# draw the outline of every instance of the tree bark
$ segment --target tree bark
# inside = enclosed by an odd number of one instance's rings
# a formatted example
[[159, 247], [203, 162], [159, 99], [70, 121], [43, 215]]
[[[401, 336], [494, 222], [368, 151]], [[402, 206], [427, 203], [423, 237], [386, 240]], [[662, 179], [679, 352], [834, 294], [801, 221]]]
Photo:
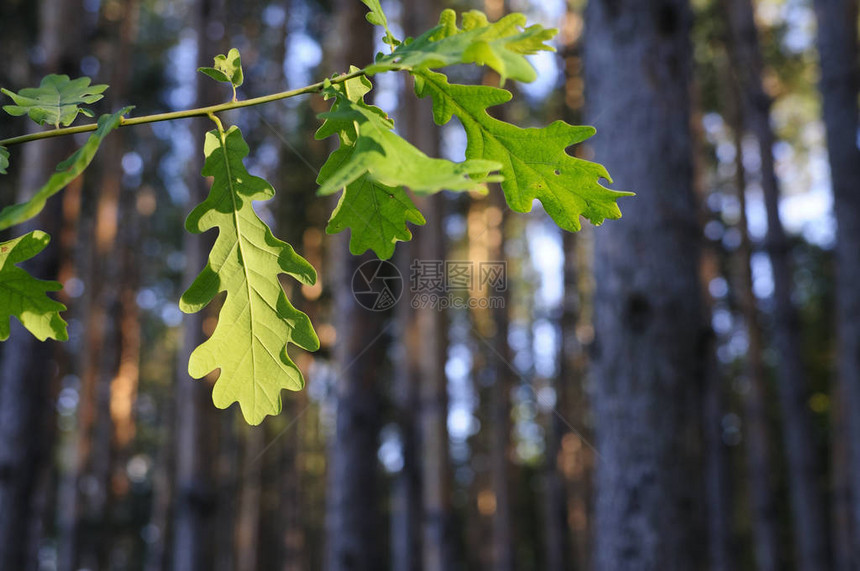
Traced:
[[245, 445], [241, 487], [236, 527], [236, 571], [255, 571], [258, 567], [260, 540], [260, 524], [262, 488], [263, 483], [262, 474], [263, 464], [259, 457], [264, 452], [265, 438], [265, 432], [263, 427], [247, 427], [244, 436]]
[[[382, 404], [380, 383], [389, 341], [389, 317], [387, 312], [369, 310], [361, 307], [353, 297], [352, 279], [361, 264], [376, 258], [370, 255], [356, 256], [350, 255], [345, 234], [341, 234], [336, 242], [338, 262], [333, 271], [335, 277], [334, 306], [338, 340], [335, 353], [339, 374], [336, 386], [336, 432], [330, 445], [327, 499], [327, 547], [326, 568], [332, 571], [374, 571], [383, 567], [386, 559], [383, 548], [382, 525], [379, 496], [380, 481], [377, 456]], [[340, 0], [334, 4], [337, 10], [339, 48], [336, 59], [337, 67], [344, 69], [351, 63], [359, 65], [372, 61], [373, 49], [370, 26], [363, 17], [367, 9], [359, 3], [349, 0]]]
[[691, 48], [689, 41], [690, 13], [684, 0], [591, 0], [586, 11], [585, 59], [587, 119], [599, 129], [593, 143], [595, 157], [607, 166], [619, 188], [637, 191], [636, 198], [622, 200], [623, 220], [610, 221], [596, 231], [595, 293], [594, 404], [598, 454], [596, 506], [596, 542], [594, 562], [596, 569], [703, 569], [706, 541], [703, 525], [701, 395], [708, 333], [700, 291], [698, 268], [700, 236], [693, 190], [690, 84]]
[[[419, 424], [415, 412], [419, 409], [418, 384], [418, 355], [421, 350], [421, 339], [415, 321], [415, 312], [406, 299], [401, 301], [396, 310], [396, 320], [398, 327], [397, 338], [403, 341], [399, 351], [392, 396], [400, 438], [403, 464], [392, 485], [391, 514], [391, 524], [392, 568], [401, 571], [417, 571], [421, 569], [422, 550], [421, 531], [422, 499]], [[398, 245], [395, 255], [400, 273], [405, 276], [409, 275], [411, 262], [414, 257], [412, 243]], [[419, 238], [415, 235], [413, 241]]]
[[740, 217], [737, 225], [741, 238], [737, 256], [735, 285], [747, 334], [748, 344], [744, 372], [749, 385], [743, 399], [743, 410], [745, 422], [745, 443], [752, 512], [753, 544], [756, 564], [761, 571], [775, 571], [786, 566], [779, 543], [779, 527], [777, 506], [773, 478], [774, 455], [772, 447], [773, 437], [769, 425], [767, 407], [768, 397], [766, 368], [763, 357], [764, 346], [751, 269], [752, 249], [747, 216], [746, 187], [746, 171], [742, 155], [743, 127], [739, 93], [736, 84], [729, 95], [734, 101], [730, 119], [734, 133], [735, 159], [735, 186], [739, 204]]
[[[68, 568], [84, 567], [97, 569], [106, 567], [116, 528], [111, 521], [111, 505], [116, 499], [112, 492], [111, 475], [118, 462], [122, 467], [129, 458], [122, 451], [133, 435], [132, 404], [136, 392], [139, 349], [139, 327], [136, 303], [136, 269], [132, 244], [137, 242], [136, 220], [131, 193], [122, 194], [122, 157], [126, 150], [126, 133], [118, 130], [96, 161], [97, 174], [86, 187], [97, 190], [91, 236], [80, 242], [89, 245], [83, 270], [87, 297], [82, 302], [86, 335], [81, 368], [81, 394], [78, 412], [77, 453], [69, 484], [73, 487], [73, 524], [63, 532], [68, 535], [63, 544], [72, 547], [66, 552]], [[131, 47], [136, 38], [137, 1], [125, 3], [118, 15], [119, 26], [112, 22], [101, 30], [110, 49], [104, 61], [109, 68], [108, 76], [112, 94], [119, 102], [127, 99]], [[122, 468], [115, 472], [124, 478], [126, 472]]]
[[[732, 502], [731, 461], [723, 436], [723, 421], [726, 410], [726, 397], [724, 370], [719, 367], [716, 354], [717, 334], [712, 330], [707, 334], [706, 361], [703, 383], [702, 424], [705, 441], [705, 484], [707, 507], [707, 522], [709, 565], [710, 571], [733, 571], [738, 566], [732, 531]], [[705, 135], [702, 126], [700, 90], [697, 84], [693, 90], [694, 185], [698, 201], [703, 204], [707, 202], [708, 195], [705, 160]], [[700, 271], [703, 296], [708, 314], [713, 314], [713, 302], [708, 294], [709, 284], [718, 277], [722, 254], [719, 247], [710, 242], [705, 242], [701, 255]], [[705, 219], [705, 214], [700, 208], [700, 219]]]
[[[553, 412], [547, 442], [547, 458], [553, 462], [549, 476], [547, 499], [547, 524], [556, 530], [547, 532], [549, 569], [589, 569], [593, 542], [593, 485], [595, 458], [592, 447], [593, 433], [589, 420], [590, 412], [586, 383], [589, 366], [589, 347], [593, 337], [592, 309], [593, 305], [593, 230], [586, 226], [579, 233], [561, 232], [564, 256], [563, 275], [564, 290], [560, 320], [561, 337], [558, 376], [556, 383], [556, 408]], [[569, 5], [562, 34], [565, 84], [564, 119], [573, 124], [582, 124], [583, 80], [581, 35], [583, 14]], [[557, 489], [556, 479], [560, 480], [561, 488]]]
[[[504, 306], [492, 310], [493, 334], [490, 340], [492, 347], [489, 357], [489, 365], [493, 372], [493, 383], [490, 388], [490, 464], [492, 489], [495, 497], [495, 509], [493, 513], [493, 571], [512, 571], [515, 567], [516, 545], [513, 512], [513, 493], [511, 453], [511, 393], [515, 374], [511, 367], [511, 354], [508, 344], [509, 321], [507, 312], [510, 302], [509, 295], [504, 295]], [[501, 214], [496, 231], [500, 238], [490, 250], [490, 261], [507, 260], [504, 256], [504, 214]], [[494, 197], [501, 198], [501, 190], [496, 187]], [[495, 201], [495, 208], [501, 213], [501, 206]]]
[[815, 0], [815, 11], [818, 22], [818, 46], [821, 74], [820, 85], [834, 199], [834, 211], [837, 223], [836, 246], [836, 278], [839, 391], [847, 397], [845, 438], [848, 442], [853, 522], [853, 563], [860, 566], [860, 292], [857, 287], [860, 282], [860, 152], [857, 145], [858, 115], [858, 89], [860, 82], [858, 67], [857, 27], [858, 5], [857, 0]]
[[[0, 375], [0, 569], [27, 569], [35, 566], [39, 538], [29, 536], [38, 526], [33, 523], [40, 516], [35, 495], [40, 481], [51, 462], [55, 421], [55, 400], [59, 369], [56, 357], [59, 349], [54, 342], [39, 342], [16, 321], [12, 320], [10, 338], [4, 344]], [[39, 45], [45, 57], [44, 64], [33, 74], [54, 73], [77, 73], [80, 55], [84, 45], [83, 27], [79, 22], [82, 9], [78, 3], [44, 0], [40, 3], [39, 26]], [[66, 158], [73, 150], [72, 142], [59, 140], [21, 146], [21, 173], [19, 201], [23, 201], [47, 179], [57, 163]], [[16, 229], [16, 236], [39, 227], [52, 235], [53, 243], [38, 256], [23, 266], [40, 279], [56, 279], [60, 262], [62, 214], [62, 201], [56, 199], [49, 202], [37, 220]]]
[[773, 342], [779, 358], [777, 387], [782, 414], [785, 450], [789, 468], [788, 476], [793, 518], [795, 541], [800, 569], [810, 571], [829, 567], [828, 522], [825, 513], [816, 443], [812, 416], [808, 404], [808, 383], [802, 356], [802, 345], [799, 318], [792, 301], [793, 277], [790, 248], [779, 215], [779, 185], [775, 172], [773, 150], [775, 138], [770, 122], [771, 100], [762, 87], [763, 64], [758, 42], [751, 0], [724, 0], [730, 31], [729, 51], [741, 90], [745, 125], [757, 137], [761, 162], [761, 182], [767, 216], [768, 228], [765, 245], [772, 266], [774, 287]]
[[[417, 399], [417, 449], [410, 451], [413, 458], [417, 458], [420, 472], [420, 552], [421, 568], [425, 571], [443, 571], [451, 567], [450, 525], [451, 521], [450, 476], [447, 423], [448, 409], [447, 378], [445, 372], [445, 363], [447, 359], [447, 324], [445, 313], [434, 307], [423, 307], [410, 311], [408, 326], [414, 330], [408, 336], [411, 342], [406, 348], [407, 367]], [[438, 194], [428, 198], [416, 198], [416, 204], [427, 220], [427, 224], [417, 229], [407, 251], [420, 260], [445, 260], [444, 221], [444, 196]], [[429, 156], [440, 156], [439, 129], [433, 124], [432, 103], [429, 99], [416, 99], [409, 82], [403, 104], [405, 136]], [[404, 4], [404, 31], [407, 36], [418, 36], [438, 16], [439, 4], [435, 0]], [[404, 298], [401, 302], [406, 308], [410, 301]]]
[[[214, 568], [214, 554], [209, 539], [214, 535], [217, 512], [217, 490], [216, 483], [220, 418], [212, 402], [211, 392], [214, 373], [201, 380], [191, 379], [187, 371], [189, 358], [194, 349], [205, 340], [204, 323], [211, 314], [208, 310], [184, 316], [181, 346], [178, 358], [175, 412], [176, 453], [175, 458], [174, 506], [172, 528], [173, 533], [171, 546], [173, 570], [208, 571]], [[192, 7], [198, 39], [197, 65], [211, 65], [213, 54], [219, 53], [208, 39], [206, 31], [208, 23], [218, 19], [223, 6], [218, 0], [196, 0]], [[185, 269], [182, 284], [190, 284], [206, 263], [213, 236], [186, 233], [184, 237]], [[204, 199], [208, 191], [208, 183], [199, 175], [202, 165], [204, 135], [209, 126], [204, 120], [197, 120], [194, 126], [195, 151], [188, 172], [191, 203], [196, 204]], [[207, 78], [197, 73], [197, 104], [205, 104], [208, 93], [212, 93]]]

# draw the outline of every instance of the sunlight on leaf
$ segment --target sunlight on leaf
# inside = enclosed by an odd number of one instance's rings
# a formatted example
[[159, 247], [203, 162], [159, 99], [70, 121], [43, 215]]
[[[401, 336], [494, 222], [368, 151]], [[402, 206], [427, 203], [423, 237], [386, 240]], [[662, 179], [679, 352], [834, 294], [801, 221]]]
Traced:
[[48, 199], [63, 189], [83, 172], [91, 162], [105, 137], [121, 123], [122, 117], [130, 111], [133, 107], [127, 107], [113, 114], [100, 117], [98, 123], [98, 128], [89, 138], [85, 144], [67, 159], [60, 163], [57, 168], [58, 172], [51, 176], [45, 185], [38, 190], [28, 201], [5, 207], [0, 213], [0, 230], [22, 223], [38, 215], [44, 207]]
[[299, 390], [305, 385], [302, 373], [288, 355], [286, 346], [292, 342], [307, 351], [319, 349], [319, 341], [308, 317], [289, 302], [279, 282], [278, 274], [288, 274], [303, 284], [312, 285], [317, 280], [314, 268], [294, 251], [290, 245], [274, 237], [270, 229], [255, 213], [252, 202], [271, 199], [275, 191], [268, 182], [247, 172], [243, 160], [250, 151], [236, 126], [222, 133], [216, 130], [207, 132], [204, 149], [206, 159], [201, 175], [214, 177], [208, 197], [189, 214], [185, 224], [188, 231], [198, 234], [217, 227], [218, 235], [206, 266], [181, 298], [180, 309], [188, 314], [200, 311], [222, 292], [227, 292], [216, 327], [210, 338], [194, 350], [189, 361], [189, 375], [200, 378], [219, 368], [220, 375], [213, 389], [213, 403], [221, 409], [237, 401], [247, 422], [256, 426], [268, 415], [279, 414], [281, 407], [281, 389]]
[[10, 332], [10, 318], [14, 315], [40, 342], [50, 338], [62, 341], [68, 340], [67, 324], [58, 313], [67, 309], [63, 304], [48, 297], [46, 293], [60, 290], [62, 286], [57, 282], [36, 279], [24, 270], [16, 265], [33, 257], [43, 250], [51, 240], [47, 233], [36, 230], [12, 240], [0, 243], [0, 342], [8, 339]]
[[429, 71], [415, 73], [415, 90], [420, 97], [429, 96], [433, 99], [434, 121], [440, 125], [447, 124], [455, 114], [464, 126], [467, 137], [466, 157], [499, 161], [504, 181], [501, 185], [509, 206], [516, 212], [530, 212], [534, 198], [539, 199], [547, 212], [560, 227], [569, 231], [581, 230], [580, 215], [599, 226], [605, 219], [619, 219], [621, 214], [616, 200], [634, 193], [610, 190], [599, 183], [600, 178], [612, 181], [603, 165], [570, 156], [565, 149], [591, 137], [595, 132], [594, 127], [569, 125], [563, 121], [556, 121], [544, 128], [521, 128], [492, 117], [486, 112], [487, 108], [505, 103], [511, 99], [510, 92], [496, 87], [449, 84], [445, 75]]
[[378, 26], [383, 27], [386, 33], [383, 39], [383, 42], [394, 47], [401, 42], [394, 37], [389, 28], [388, 21], [379, 0], [361, 0], [368, 8], [370, 12], [366, 14], [366, 18], [369, 23]]
[[544, 28], [539, 25], [525, 27], [526, 17], [519, 13], [512, 13], [493, 23], [489, 23], [484, 13], [475, 10], [462, 14], [462, 28], [457, 28], [455, 11], [449, 9], [443, 11], [438, 25], [420, 36], [397, 47], [391, 54], [381, 56], [366, 70], [371, 74], [389, 70], [404, 70], [417, 71], [470, 63], [487, 66], [499, 73], [502, 83], [508, 78], [524, 82], [534, 81], [538, 75], [525, 56], [542, 51], [555, 51], [553, 47], [544, 43], [556, 35], [557, 30]]
[[236, 97], [236, 88], [242, 85], [244, 80], [240, 54], [237, 48], [231, 48], [227, 55], [222, 54], [214, 57], [214, 67], [199, 67], [198, 71], [220, 82], [230, 83], [233, 89], [234, 101]]
[[0, 89], [3, 93], [13, 99], [16, 105], [6, 105], [2, 108], [12, 116], [28, 115], [32, 120], [41, 125], [68, 126], [74, 121], [79, 113], [92, 117], [92, 112], [79, 105], [95, 103], [103, 98], [102, 93], [108, 88], [107, 84], [90, 85], [91, 79], [85, 76], [71, 81], [69, 76], [52, 74], [43, 78], [38, 88], [26, 88], [17, 93], [4, 89]]
[[364, 103], [363, 96], [371, 89], [370, 81], [365, 77], [359, 77], [329, 88], [327, 97], [335, 99], [331, 110], [318, 116], [326, 120], [315, 135], [319, 140], [337, 133], [342, 143], [321, 168], [318, 179], [320, 196], [338, 191], [365, 175], [372, 181], [391, 187], [404, 186], [417, 193], [430, 194], [444, 189], [456, 191], [472, 190], [487, 182], [498, 181], [500, 177], [488, 174], [502, 165], [496, 161], [472, 160], [457, 163], [444, 159], [431, 158], [394, 132], [394, 123], [380, 108]]
[[426, 224], [425, 219], [404, 190], [400, 187], [390, 187], [371, 181], [364, 175], [346, 187], [343, 192], [326, 228], [326, 232], [332, 234], [337, 233], [347, 228], [351, 230], [349, 249], [352, 254], [359, 255], [369, 249], [373, 250], [380, 259], [388, 259], [394, 254], [396, 241], [409, 241], [412, 235], [407, 226], [407, 222], [419, 225]]

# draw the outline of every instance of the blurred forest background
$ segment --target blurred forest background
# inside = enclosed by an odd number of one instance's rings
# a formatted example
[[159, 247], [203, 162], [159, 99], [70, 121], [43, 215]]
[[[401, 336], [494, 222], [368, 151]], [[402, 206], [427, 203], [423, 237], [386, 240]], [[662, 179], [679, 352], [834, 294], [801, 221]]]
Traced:
[[[435, 24], [442, 7], [485, 10], [493, 20], [512, 10], [560, 31], [556, 53], [534, 57], [539, 81], [514, 87], [515, 101], [495, 110], [519, 125], [542, 125], [558, 119], [595, 125], [599, 134], [575, 152], [606, 165], [618, 188], [638, 193], [619, 202], [625, 218], [574, 234], [559, 231], [538, 204], [528, 216], [509, 212], [497, 187], [486, 197], [443, 194], [419, 204], [428, 221], [394, 255], [408, 286], [413, 260], [507, 261], [503, 308], [412, 309], [407, 294], [391, 311], [371, 312], [356, 304], [350, 285], [354, 270], [371, 256], [351, 257], [344, 235], [326, 236], [324, 229], [334, 202], [314, 196], [316, 172], [331, 146], [312, 137], [327, 104], [313, 95], [229, 113], [223, 118], [241, 126], [252, 149], [248, 167], [273, 183], [279, 194], [264, 213], [274, 228], [321, 272], [321, 284], [291, 290], [290, 297], [314, 321], [323, 346], [317, 354], [295, 353], [309, 385], [300, 393], [284, 393], [284, 412], [255, 428], [244, 424], [236, 406], [222, 412], [211, 405], [211, 382], [187, 377], [188, 353], [214, 325], [214, 314], [181, 315], [176, 300], [202, 266], [212, 237], [184, 233], [183, 217], [208, 189], [200, 172], [205, 118], [118, 130], [87, 173], [51, 202], [37, 223], [55, 239], [29, 269], [38, 277], [60, 279], [71, 341], [40, 343], [18, 326], [0, 349], [0, 570], [435, 570], [860, 569], [860, 174], [856, 0], [589, 0], [390, 0], [383, 3], [396, 31], [415, 36]], [[241, 49], [246, 78], [242, 98], [298, 87], [371, 60], [384, 47], [357, 0], [2, 0], [0, 9], [0, 85], [14, 89], [37, 84], [47, 72], [86, 75], [111, 86], [98, 112], [134, 104], [139, 115], [225, 101], [229, 91], [194, 71], [231, 47]], [[398, 118], [398, 129], [429, 154], [462, 159], [465, 143], [459, 125], [434, 126], [427, 100], [416, 100], [405, 77], [377, 76], [372, 100]], [[0, 204], [7, 205], [36, 188], [76, 143], [67, 137], [14, 147], [11, 175], [0, 179]], [[451, 72], [460, 82], [498, 81], [469, 66]], [[3, 118], [3, 137], [27, 131], [23, 118]]]

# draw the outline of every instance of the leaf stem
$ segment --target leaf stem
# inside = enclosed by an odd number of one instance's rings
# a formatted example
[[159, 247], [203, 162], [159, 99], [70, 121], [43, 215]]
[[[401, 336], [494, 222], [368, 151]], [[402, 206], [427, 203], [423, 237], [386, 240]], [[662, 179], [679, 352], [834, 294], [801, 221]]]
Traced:
[[207, 114], [210, 119], [214, 122], [216, 123], [219, 133], [219, 134], [223, 140], [224, 128], [223, 130], [223, 125], [219, 118], [212, 112], [211, 112]]
[[[179, 111], [156, 114], [126, 119], [121, 119], [120, 127], [167, 121], [191, 117], [208, 116], [221, 112], [239, 108], [254, 106], [300, 95], [321, 92], [325, 85], [345, 82], [350, 79], [364, 75], [365, 71], [361, 69], [300, 88], [240, 101], [232, 101], [222, 104]], [[89, 124], [29, 134], [0, 140], [0, 146], [10, 146], [43, 139], [64, 136], [97, 130], [97, 124]]]

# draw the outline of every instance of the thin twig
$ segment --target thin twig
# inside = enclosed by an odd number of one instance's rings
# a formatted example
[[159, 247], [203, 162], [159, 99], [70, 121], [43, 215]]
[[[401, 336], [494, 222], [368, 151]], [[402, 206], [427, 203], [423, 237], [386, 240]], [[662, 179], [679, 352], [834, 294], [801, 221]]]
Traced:
[[[121, 119], [120, 127], [202, 116], [209, 116], [213, 114], [234, 109], [253, 106], [305, 94], [321, 92], [327, 83], [333, 84], [340, 83], [365, 74], [364, 70], [358, 70], [316, 83], [304, 87], [241, 101], [233, 101], [216, 105], [186, 110], [156, 114], [133, 118]], [[9, 146], [49, 138], [64, 136], [97, 130], [97, 124], [90, 124], [29, 134], [0, 140], [0, 146]]]

